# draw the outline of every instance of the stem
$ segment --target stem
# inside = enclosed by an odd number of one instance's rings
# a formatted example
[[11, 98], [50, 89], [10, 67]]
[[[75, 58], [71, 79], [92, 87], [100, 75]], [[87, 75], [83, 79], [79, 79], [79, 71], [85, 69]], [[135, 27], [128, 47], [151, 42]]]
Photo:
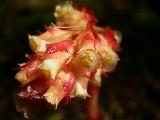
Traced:
[[89, 98], [87, 98], [85, 107], [86, 113], [86, 120], [100, 120], [100, 110], [98, 101], [99, 97], [100, 87], [98, 86], [89, 86], [89, 90], [88, 90], [90, 95], [92, 96]]

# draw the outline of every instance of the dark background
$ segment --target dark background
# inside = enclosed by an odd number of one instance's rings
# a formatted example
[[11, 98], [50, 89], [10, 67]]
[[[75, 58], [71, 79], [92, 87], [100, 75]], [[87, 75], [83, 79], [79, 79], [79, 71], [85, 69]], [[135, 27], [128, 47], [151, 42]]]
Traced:
[[[160, 62], [160, 43], [160, 21], [158, 0], [75, 0], [75, 3], [87, 5], [93, 10], [99, 20], [98, 25], [103, 26], [109, 25], [114, 29], [120, 30], [124, 36], [121, 44], [122, 50], [119, 54], [121, 60], [115, 72], [111, 73], [108, 78], [102, 77], [104, 78], [101, 90], [100, 103], [102, 114], [104, 120], [160, 120]], [[13, 91], [17, 83], [14, 76], [17, 71], [13, 70], [17, 67], [17, 63], [25, 62], [24, 54], [31, 52], [28, 45], [27, 34], [37, 34], [37, 31], [44, 31], [43, 25], [49, 25], [53, 20], [53, 14], [54, 6], [60, 1], [56, 0], [1, 0], [0, 3], [0, 120], [20, 120], [22, 115], [16, 112], [12, 97]], [[45, 120], [61, 120], [61, 118], [65, 120], [83, 120], [84, 116], [82, 108], [84, 101], [79, 101], [77, 102], [72, 102], [65, 106], [60, 107], [56, 112], [49, 110], [44, 110], [43, 114], [36, 119], [40, 119]]]

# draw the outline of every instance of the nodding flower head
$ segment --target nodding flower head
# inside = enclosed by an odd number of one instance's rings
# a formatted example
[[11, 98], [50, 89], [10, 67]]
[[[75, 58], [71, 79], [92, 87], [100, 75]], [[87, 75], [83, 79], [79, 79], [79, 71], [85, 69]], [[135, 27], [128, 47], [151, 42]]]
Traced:
[[[16, 75], [15, 78], [19, 81], [21, 85], [19, 93], [17, 94], [20, 98], [24, 99], [33, 100], [40, 100], [45, 101], [49, 103], [57, 108], [58, 104], [63, 100], [67, 98], [68, 99], [76, 97], [85, 98], [89, 95], [87, 91], [88, 89], [88, 85], [91, 84], [99, 86], [101, 85], [101, 74], [113, 71], [118, 62], [119, 58], [116, 52], [114, 51], [118, 49], [119, 43], [115, 41], [118, 39], [115, 32], [113, 32], [111, 28], [104, 29], [99, 27], [95, 25], [96, 20], [91, 11], [89, 11], [84, 7], [73, 7], [69, 1], [64, 4], [56, 6], [55, 14], [56, 20], [56, 25], [51, 25], [46, 27], [46, 31], [38, 35], [29, 35], [29, 39], [30, 47], [33, 51], [33, 55], [28, 56], [28, 61], [20, 65], [20, 69]], [[76, 26], [76, 29], [73, 27]]]

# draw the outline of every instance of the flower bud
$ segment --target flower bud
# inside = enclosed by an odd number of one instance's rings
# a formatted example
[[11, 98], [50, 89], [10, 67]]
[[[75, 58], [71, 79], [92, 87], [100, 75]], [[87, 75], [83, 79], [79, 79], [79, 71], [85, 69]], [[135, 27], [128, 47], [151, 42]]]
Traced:
[[119, 57], [118, 56], [109, 46], [105, 45], [106, 46], [100, 46], [98, 49], [99, 54], [100, 54], [102, 61], [102, 66], [105, 70], [106, 69], [107, 72], [111, 72], [115, 67], [116, 66], [118, 61], [119, 61]]
[[77, 56], [74, 58], [73, 58], [72, 62], [75, 69], [79, 69], [80, 68], [86, 70], [93, 71], [98, 68], [99, 64], [100, 64], [100, 60], [99, 56], [96, 52], [96, 51], [88, 49], [89, 50], [85, 50], [78, 52]]

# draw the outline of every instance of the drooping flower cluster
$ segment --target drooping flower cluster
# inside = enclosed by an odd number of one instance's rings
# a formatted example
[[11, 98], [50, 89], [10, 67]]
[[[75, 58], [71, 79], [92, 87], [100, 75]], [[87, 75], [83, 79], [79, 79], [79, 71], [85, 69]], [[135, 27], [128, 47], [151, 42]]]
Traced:
[[113, 31], [110, 27], [103, 28], [96, 26], [96, 18], [90, 10], [85, 7], [81, 7], [73, 6], [69, 3], [65, 3], [67, 4], [57, 5], [55, 11], [56, 25], [52, 24], [50, 26], [46, 26], [46, 31], [39, 35], [29, 35], [29, 41], [30, 47], [33, 51], [33, 55], [25, 55], [29, 59], [27, 62], [20, 64], [20, 71], [16, 74], [15, 78], [22, 84], [21, 89], [18, 95], [20, 98], [34, 100], [38, 99], [47, 101], [52, 105], [56, 107], [63, 99], [69, 98], [79, 97], [85, 99], [88, 95], [87, 88], [89, 84], [100, 86], [101, 82], [101, 75], [104, 73], [111, 72], [116, 66], [119, 59], [118, 55], [116, 53], [119, 49], [119, 43], [120, 39], [117, 33]]

